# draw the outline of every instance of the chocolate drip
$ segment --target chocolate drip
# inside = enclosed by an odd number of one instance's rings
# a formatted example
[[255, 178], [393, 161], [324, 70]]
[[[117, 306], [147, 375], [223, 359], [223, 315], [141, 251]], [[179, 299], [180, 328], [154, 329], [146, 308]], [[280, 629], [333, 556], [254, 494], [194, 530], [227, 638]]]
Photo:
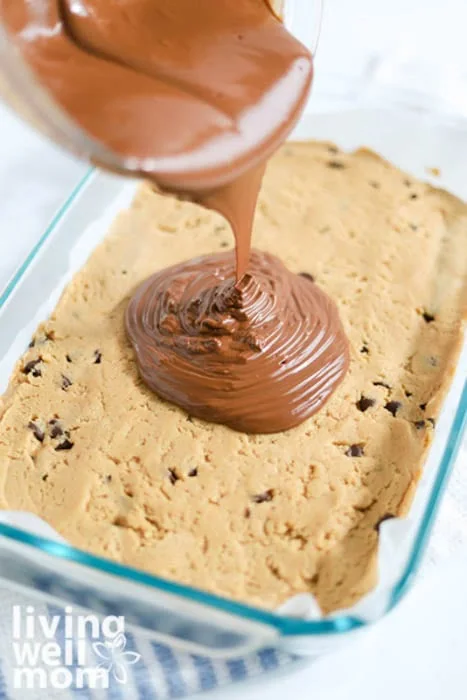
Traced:
[[307, 49], [288, 33], [265, 0], [133, 0], [118, 1], [100, 0], [0, 0], [0, 11], [30, 66], [58, 103], [89, 134], [116, 153], [139, 163], [140, 174], [155, 181], [163, 190], [182, 194], [222, 213], [232, 225], [237, 245], [238, 280], [248, 264], [253, 217], [265, 162], [289, 134], [300, 115], [307, 99], [312, 79], [312, 59]]

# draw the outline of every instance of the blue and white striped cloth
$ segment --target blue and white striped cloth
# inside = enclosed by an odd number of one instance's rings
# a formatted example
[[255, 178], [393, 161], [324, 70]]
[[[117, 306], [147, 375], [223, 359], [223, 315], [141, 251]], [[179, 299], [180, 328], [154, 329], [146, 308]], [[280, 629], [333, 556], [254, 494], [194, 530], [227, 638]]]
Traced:
[[[110, 672], [109, 676], [110, 684], [108, 689], [77, 688], [75, 684], [65, 690], [50, 687], [31, 690], [15, 688], [14, 670], [18, 665], [13, 646], [12, 625], [13, 606], [18, 605], [24, 610], [30, 602], [34, 602], [34, 619], [44, 616], [49, 620], [58, 614], [60, 621], [53, 638], [63, 647], [65, 636], [65, 617], [63, 609], [37, 601], [30, 601], [22, 595], [0, 587], [0, 700], [70, 700], [74, 698], [82, 700], [166, 700], [185, 697], [254, 678], [282, 667], [296, 663], [295, 657], [274, 649], [265, 649], [246, 657], [224, 661], [177, 651], [169, 646], [153, 642], [125, 630], [125, 651], [131, 654], [118, 657], [120, 663], [124, 663], [127, 680], [123, 683], [118, 682]], [[42, 631], [38, 629], [33, 640], [43, 646], [48, 641]], [[136, 663], [125, 664], [125, 658], [134, 659], [130, 652], [137, 653], [140, 657]], [[94, 668], [102, 660], [91, 650]], [[69, 667], [74, 678], [75, 661]]]

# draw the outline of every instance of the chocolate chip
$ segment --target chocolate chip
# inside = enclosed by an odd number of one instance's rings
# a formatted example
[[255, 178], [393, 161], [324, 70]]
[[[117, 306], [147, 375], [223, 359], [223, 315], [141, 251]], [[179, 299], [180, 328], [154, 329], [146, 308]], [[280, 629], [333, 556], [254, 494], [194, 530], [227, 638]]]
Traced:
[[364, 450], [362, 445], [356, 444], [352, 444], [345, 453], [346, 456], [350, 457], [354, 457], [358, 458], [359, 457], [364, 456]]
[[419, 405], [419, 408], [423, 411], [425, 411], [427, 406], [427, 403], [423, 403]]
[[28, 423], [28, 428], [32, 431], [34, 436], [38, 441], [42, 443], [44, 441], [45, 435], [44, 433], [38, 425], [32, 421]]
[[72, 359], [69, 354], [66, 354], [66, 360], [68, 363], [72, 363]]
[[436, 425], [436, 420], [433, 418], [429, 418], [427, 419], [430, 424], [431, 424], [434, 429]]
[[45, 340], [53, 342], [55, 339], [55, 332], [54, 330], [50, 330], [45, 333]]
[[72, 387], [72, 381], [66, 376], [62, 374], [62, 382], [61, 387], [65, 392], [71, 385]]
[[346, 167], [344, 163], [340, 161], [334, 160], [332, 160], [327, 162], [327, 167], [334, 169], [343, 169]]
[[401, 402], [399, 402], [394, 400], [385, 404], [384, 408], [389, 412], [390, 412], [395, 418], [397, 414], [402, 405]]
[[431, 357], [428, 357], [428, 364], [433, 367], [437, 367], [439, 363], [437, 358], [433, 356], [429, 356]]
[[48, 480], [48, 476], [49, 476], [48, 474], [44, 474], [42, 477], [42, 481], [45, 482]]
[[32, 339], [29, 344], [28, 347], [31, 348], [35, 347], [35, 342], [36, 344], [35, 338], [32, 338]]
[[36, 376], [41, 376], [41, 370], [37, 368], [37, 366], [42, 360], [42, 358], [38, 358], [38, 359], [30, 361], [23, 367], [22, 371], [25, 375], [29, 375], [31, 372], [33, 376], [38, 377]]
[[315, 282], [315, 277], [311, 274], [307, 272], [302, 272], [298, 275], [312, 282]]
[[177, 473], [175, 469], [171, 468], [168, 469], [169, 479], [172, 485], [174, 485], [180, 478]]
[[369, 354], [369, 352], [370, 352], [368, 347], [365, 343], [361, 348], [360, 351], [361, 354]]
[[375, 405], [376, 404], [376, 400], [372, 398], [369, 398], [362, 395], [360, 399], [357, 401], [356, 406], [359, 411], [364, 412], [369, 408]]
[[[353, 508], [356, 511], [363, 514], [367, 513], [372, 509], [376, 502], [376, 499], [373, 499], [369, 504], [363, 505], [354, 505]], [[328, 539], [330, 538], [325, 538]]]
[[58, 445], [55, 449], [55, 451], [61, 451], [70, 450], [74, 447], [74, 443], [68, 439], [66, 439]]
[[389, 390], [391, 389], [391, 386], [384, 382], [380, 381], [375, 381], [377, 382], [373, 382], [374, 387], [375, 386], [379, 386], [385, 388]]
[[413, 393], [407, 390], [405, 390], [405, 392], [404, 392], [406, 397], [409, 398], [413, 396]]
[[94, 355], [94, 364], [101, 364], [102, 360], [102, 354], [100, 350], [95, 350]]
[[186, 418], [187, 422], [193, 423], [194, 421], [192, 416], [188, 414]]
[[270, 489], [261, 494], [254, 495], [252, 498], [253, 502], [259, 504], [272, 501], [274, 496], [274, 493], [272, 489]]
[[432, 314], [428, 312], [424, 311], [422, 315], [423, 318], [425, 322], [429, 324], [430, 323], [434, 321], [435, 321], [435, 316]]
[[374, 528], [379, 534], [380, 527], [382, 523], [388, 520], [395, 518], [395, 515], [391, 514], [392, 513], [387, 513], [378, 520], [374, 527]]
[[112, 481], [112, 475], [106, 475], [106, 482], [109, 483]]
[[191, 477], [196, 477], [198, 474], [198, 470], [197, 468], [193, 468], [188, 472], [188, 476]]
[[127, 275], [128, 274], [126, 269], [122, 269], [124, 270], [121, 270], [121, 274], [123, 275]]
[[251, 512], [249, 508], [245, 508], [244, 513], [244, 517], [247, 519], [249, 519], [251, 515]]
[[414, 425], [417, 430], [421, 430], [425, 428], [426, 422], [425, 424], [425, 420], [419, 420], [414, 422]]
[[410, 199], [413, 200], [414, 200], [418, 199], [418, 195], [417, 193], [413, 193], [410, 195]]
[[64, 434], [64, 432], [60, 425], [56, 422], [55, 422], [50, 431], [50, 437], [53, 439], [60, 437]]

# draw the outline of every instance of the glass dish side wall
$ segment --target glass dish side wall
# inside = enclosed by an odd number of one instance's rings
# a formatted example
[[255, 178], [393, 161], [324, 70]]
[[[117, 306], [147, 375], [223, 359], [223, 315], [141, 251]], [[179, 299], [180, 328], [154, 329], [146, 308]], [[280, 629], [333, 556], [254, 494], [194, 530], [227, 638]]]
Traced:
[[[0, 577], [27, 589], [33, 597], [38, 590], [47, 596], [106, 614], [124, 614], [128, 623], [145, 630], [151, 637], [191, 650], [224, 657], [243, 654], [267, 643], [279, 644], [292, 637], [301, 640], [299, 651], [318, 654], [352, 631], [365, 626], [366, 620], [355, 614], [342, 614], [323, 620], [309, 621], [278, 615], [223, 599], [146, 574], [4, 524], [0, 526]], [[115, 211], [130, 202], [134, 186], [123, 185], [121, 180], [100, 174], [87, 177], [40, 240], [0, 298], [0, 322], [3, 332], [0, 337], [0, 377], [4, 385], [15, 361], [26, 346], [37, 323], [51, 311], [70, 276], [70, 256], [72, 252], [76, 264], [82, 264], [92, 248], [105, 233]], [[424, 176], [424, 165], [436, 163], [443, 169], [452, 189], [465, 197], [465, 182], [456, 175], [462, 154], [467, 152], [467, 134], [429, 123], [422, 126], [414, 115], [392, 110], [366, 111], [330, 114], [306, 118], [296, 133], [298, 138], [321, 138], [339, 141], [347, 148], [366, 143], [419, 176]], [[446, 412], [439, 424], [438, 434], [425, 475], [428, 479], [427, 497], [420, 505], [412, 540], [404, 560], [394, 573], [394, 583], [384, 594], [384, 602], [377, 616], [383, 614], [399, 600], [412, 580], [427, 542], [432, 523], [465, 426], [467, 391], [461, 397], [462, 383], [458, 383], [450, 415]], [[430, 162], [413, 162], [416, 141]], [[398, 147], [394, 134], [408, 133], [412, 136]], [[98, 228], [92, 225], [109, 204], [110, 210]], [[391, 133], [394, 151], [386, 152]], [[37, 298], [44, 298], [44, 304], [37, 309]], [[454, 160], [452, 147], [457, 146]]]

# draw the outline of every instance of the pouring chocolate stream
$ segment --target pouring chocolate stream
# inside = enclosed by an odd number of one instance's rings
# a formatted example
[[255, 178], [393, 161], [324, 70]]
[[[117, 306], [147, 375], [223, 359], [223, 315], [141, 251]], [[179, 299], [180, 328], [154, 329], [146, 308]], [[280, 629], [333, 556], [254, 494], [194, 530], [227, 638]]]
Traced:
[[0, 0], [3, 17], [36, 76], [68, 114], [90, 135], [123, 157], [131, 157], [140, 163], [140, 174], [155, 181], [164, 190], [176, 192], [221, 212], [233, 226], [238, 252], [238, 279], [246, 271], [254, 212], [260, 181], [258, 170], [289, 134], [300, 115], [308, 95], [313, 72], [310, 52], [288, 33], [265, 0], [117, 0]]
[[306, 48], [290, 35], [265, 0], [117, 0], [111, 3], [103, 0], [0, 0], [3, 17], [31, 68], [61, 107], [89, 134], [119, 155], [137, 160], [140, 174], [153, 180], [160, 189], [188, 198], [221, 213], [231, 224], [236, 240], [236, 264], [231, 256], [209, 256], [157, 273], [139, 289], [127, 310], [127, 326], [143, 378], [159, 395], [187, 409], [191, 414], [249, 432], [273, 432], [295, 426], [320, 408], [346, 373], [348, 362], [347, 342], [333, 302], [311, 282], [292, 274], [275, 257], [250, 250], [254, 214], [266, 161], [291, 132], [306, 103], [313, 76], [312, 58]]

